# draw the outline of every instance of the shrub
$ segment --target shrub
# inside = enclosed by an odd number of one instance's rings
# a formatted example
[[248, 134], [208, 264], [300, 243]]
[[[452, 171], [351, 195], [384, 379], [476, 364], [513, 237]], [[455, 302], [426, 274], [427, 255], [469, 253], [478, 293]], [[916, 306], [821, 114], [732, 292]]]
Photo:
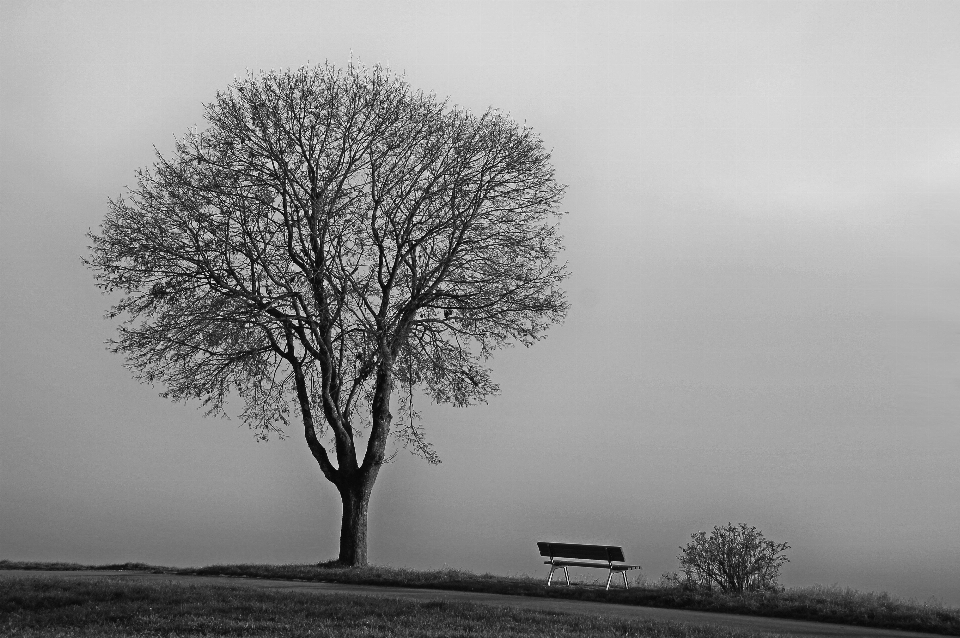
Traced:
[[789, 560], [781, 553], [791, 547], [786, 543], [775, 543], [764, 538], [760, 531], [743, 523], [735, 526], [729, 522], [725, 527], [715, 526], [709, 536], [703, 530], [692, 535], [692, 540], [686, 547], [682, 547], [678, 558], [687, 583], [700, 587], [711, 588], [715, 585], [725, 592], [738, 593], [778, 588], [777, 580], [781, 566]]

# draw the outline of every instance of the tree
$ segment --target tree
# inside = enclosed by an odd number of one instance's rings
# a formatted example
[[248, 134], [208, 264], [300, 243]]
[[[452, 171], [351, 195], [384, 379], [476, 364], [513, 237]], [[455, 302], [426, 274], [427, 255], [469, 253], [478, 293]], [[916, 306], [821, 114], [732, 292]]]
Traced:
[[781, 566], [789, 560], [781, 553], [791, 547], [786, 543], [774, 543], [764, 538], [759, 530], [742, 523], [737, 526], [728, 523], [725, 527], [715, 526], [708, 538], [704, 531], [697, 532], [686, 547], [681, 547], [681, 553], [678, 557], [687, 582], [704, 587], [715, 585], [725, 592], [741, 593], [746, 590], [759, 590], [776, 588]]
[[[559, 285], [568, 272], [556, 259], [563, 246], [555, 224], [564, 187], [556, 182], [549, 154], [535, 133], [494, 109], [477, 116], [417, 90], [382, 67], [365, 68], [352, 63], [345, 70], [328, 65], [250, 75], [236, 81], [204, 108], [208, 127], [179, 138], [173, 154], [138, 172], [137, 186], [113, 201], [86, 260], [102, 290], [121, 295], [107, 317], [124, 319], [109, 348], [126, 356], [126, 365], [141, 382], [163, 384], [162, 396], [177, 400], [199, 399], [211, 414], [221, 414], [232, 393], [243, 401], [242, 420], [263, 438], [300, 419], [306, 442], [324, 477], [338, 489], [343, 508], [338, 562], [358, 567], [367, 563], [367, 514], [371, 490], [384, 462], [389, 436], [418, 455], [438, 463], [412, 407], [415, 388], [435, 401], [467, 407], [498, 391], [485, 362], [495, 350], [517, 342], [529, 346], [565, 314], [567, 303]], [[401, 416], [395, 420], [390, 407], [393, 398]]]

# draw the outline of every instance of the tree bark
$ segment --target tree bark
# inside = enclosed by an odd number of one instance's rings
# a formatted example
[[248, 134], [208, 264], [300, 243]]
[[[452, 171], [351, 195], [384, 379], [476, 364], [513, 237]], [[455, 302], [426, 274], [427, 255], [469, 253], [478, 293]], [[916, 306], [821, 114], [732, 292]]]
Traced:
[[370, 496], [374, 482], [371, 477], [360, 475], [338, 487], [343, 507], [338, 562], [347, 566], [360, 567], [368, 565], [367, 550], [368, 509]]
[[373, 423], [363, 464], [358, 468], [351, 438], [349, 454], [338, 450], [340, 480], [335, 483], [340, 493], [343, 508], [338, 562], [344, 565], [360, 567], [368, 565], [367, 550], [368, 509], [371, 492], [383, 462], [385, 446], [392, 419], [389, 409], [390, 396], [392, 391], [393, 377], [389, 362], [381, 365], [376, 378], [372, 409]]

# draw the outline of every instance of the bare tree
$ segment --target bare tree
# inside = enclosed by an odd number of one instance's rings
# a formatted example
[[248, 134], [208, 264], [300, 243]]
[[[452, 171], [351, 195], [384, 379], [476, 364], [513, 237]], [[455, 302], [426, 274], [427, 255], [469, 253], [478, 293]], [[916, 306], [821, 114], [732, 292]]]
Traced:
[[[356, 566], [367, 564], [367, 516], [370, 493], [385, 458], [390, 435], [431, 462], [439, 461], [424, 437], [411, 403], [415, 388], [437, 401], [466, 407], [498, 391], [484, 362], [496, 349], [512, 343], [533, 344], [550, 324], [562, 320], [567, 306], [560, 284], [568, 273], [556, 260], [562, 243], [554, 225], [563, 193], [540, 138], [493, 109], [479, 117], [416, 90], [384, 68], [322, 66], [251, 75], [235, 82], [206, 107], [207, 128], [179, 138], [174, 153], [138, 173], [138, 185], [110, 204], [110, 210], [85, 259], [103, 291], [121, 294], [107, 316], [124, 319], [111, 345], [139, 380], [164, 386], [163, 396], [176, 400], [199, 399], [212, 414], [222, 413], [231, 394], [243, 399], [242, 419], [264, 438], [299, 418], [310, 450], [325, 477], [338, 488], [343, 505], [339, 563]], [[401, 418], [391, 414], [391, 396]]]

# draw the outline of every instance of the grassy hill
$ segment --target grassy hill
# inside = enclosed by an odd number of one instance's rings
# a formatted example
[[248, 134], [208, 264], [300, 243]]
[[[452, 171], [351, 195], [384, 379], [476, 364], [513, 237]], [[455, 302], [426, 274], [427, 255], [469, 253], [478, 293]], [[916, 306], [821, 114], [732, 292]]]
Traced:
[[[0, 569], [82, 570], [89, 569], [140, 570], [155, 573], [191, 574], [429, 588], [598, 601], [623, 604], [766, 616], [928, 632], [946, 635], [960, 635], [960, 609], [935, 604], [901, 600], [884, 593], [863, 593], [848, 589], [818, 587], [786, 589], [778, 592], [751, 593], [740, 596], [708, 591], [697, 591], [674, 585], [653, 585], [637, 582], [628, 590], [604, 591], [602, 584], [586, 583], [571, 587], [561, 586], [546, 587], [542, 579], [524, 576], [507, 577], [453, 570], [423, 571], [383, 567], [347, 568], [332, 565], [218, 565], [196, 568], [171, 568], [135, 563], [88, 566], [66, 563], [35, 563], [0, 561]], [[288, 594], [239, 592], [227, 595], [215, 588], [203, 594], [211, 600], [223, 598], [251, 601], [268, 598]], [[88, 586], [78, 582], [51, 586], [56, 596], [77, 599], [79, 593], [73, 589]], [[161, 587], [143, 585], [139, 595], [162, 601], [169, 593]], [[477, 610], [463, 611], [463, 617], [476, 618], [481, 627], [493, 621], [481, 621], [490, 611]], [[638, 635], [695, 635], [670, 633], [648, 633], [668, 629], [651, 625]], [[428, 613], [443, 615], [457, 604], [445, 603]], [[412, 613], [415, 625], [423, 620], [424, 611], [410, 611], [412, 607], [403, 614]], [[99, 585], [107, 592], [127, 586], [115, 583]], [[531, 612], [530, 623], [545, 622], [543, 614]], [[608, 630], [623, 636], [612, 628], [598, 628], [590, 634], [601, 635]], [[391, 602], [391, 608], [407, 607], [415, 603]], [[34, 590], [23, 600], [42, 595]], [[550, 633], [556, 629], [543, 629], [545, 635], [566, 635]], [[521, 635], [539, 635], [526, 632]], [[515, 612], [521, 616], [528, 612]]]

